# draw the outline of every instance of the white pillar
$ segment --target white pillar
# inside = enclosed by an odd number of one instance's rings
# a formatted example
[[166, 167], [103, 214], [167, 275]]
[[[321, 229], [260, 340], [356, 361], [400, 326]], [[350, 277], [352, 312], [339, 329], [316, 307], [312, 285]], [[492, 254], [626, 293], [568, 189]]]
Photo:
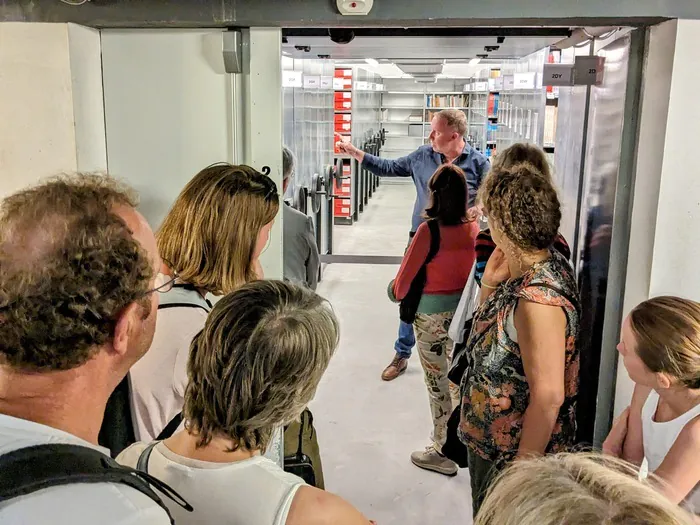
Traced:
[[64, 172], [87, 171], [103, 171], [107, 169], [106, 158], [100, 51], [100, 37], [98, 31], [73, 24], [9, 23], [0, 23], [0, 198], [45, 177]]
[[[251, 28], [243, 31], [243, 72], [240, 85], [241, 89], [235, 97], [235, 103], [241, 103], [243, 131], [241, 144], [242, 150], [241, 163], [250, 165], [259, 170], [264, 166], [270, 167], [271, 171], [270, 175], [277, 185], [281, 199], [283, 193], [282, 186], [282, 161], [283, 131], [281, 41], [281, 30], [277, 28]], [[271, 278], [282, 278], [282, 212], [276, 219], [268, 249], [262, 254], [261, 261], [266, 277]]]
[[[700, 104], [695, 97], [700, 81], [700, 58], [695, 51], [700, 45], [700, 20], [674, 20], [652, 27], [647, 47], [642, 104], [640, 110], [640, 125], [628, 265], [625, 287], [624, 316], [640, 302], [654, 296], [672, 294], [700, 301], [700, 280], [698, 269], [700, 254], [700, 181], [697, 165], [697, 143], [700, 136]], [[616, 416], [629, 404], [634, 386], [620, 359], [618, 366], [615, 405]]]

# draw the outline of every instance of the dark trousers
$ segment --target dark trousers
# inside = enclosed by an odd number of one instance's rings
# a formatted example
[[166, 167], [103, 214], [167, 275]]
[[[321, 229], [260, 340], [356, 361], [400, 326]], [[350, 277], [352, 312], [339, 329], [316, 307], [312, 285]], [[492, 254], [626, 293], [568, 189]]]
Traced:
[[468, 451], [468, 466], [471, 484], [473, 513], [475, 519], [492, 483], [498, 474], [499, 470], [494, 462], [486, 460], [472, 451], [470, 447]]

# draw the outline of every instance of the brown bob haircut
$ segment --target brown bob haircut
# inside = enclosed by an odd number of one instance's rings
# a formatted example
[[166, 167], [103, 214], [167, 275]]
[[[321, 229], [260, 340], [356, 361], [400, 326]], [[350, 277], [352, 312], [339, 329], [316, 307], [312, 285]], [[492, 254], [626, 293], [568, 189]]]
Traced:
[[269, 177], [246, 165], [233, 165], [223, 163], [210, 166], [199, 172], [183, 189], [165, 219], [157, 234], [158, 248], [162, 259], [175, 270], [183, 281], [216, 295], [223, 295], [231, 292], [243, 284], [257, 278], [252, 266], [254, 252], [260, 230], [274, 219], [279, 209], [279, 197], [276, 185]]

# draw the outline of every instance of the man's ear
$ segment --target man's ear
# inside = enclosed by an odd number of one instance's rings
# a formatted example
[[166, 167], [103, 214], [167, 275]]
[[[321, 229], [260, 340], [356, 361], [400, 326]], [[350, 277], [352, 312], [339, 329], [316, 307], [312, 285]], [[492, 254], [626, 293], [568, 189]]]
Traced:
[[136, 314], [137, 305], [133, 302], [121, 312], [117, 320], [113, 338], [113, 347], [115, 352], [123, 356], [127, 353], [129, 340], [131, 334], [132, 322]]

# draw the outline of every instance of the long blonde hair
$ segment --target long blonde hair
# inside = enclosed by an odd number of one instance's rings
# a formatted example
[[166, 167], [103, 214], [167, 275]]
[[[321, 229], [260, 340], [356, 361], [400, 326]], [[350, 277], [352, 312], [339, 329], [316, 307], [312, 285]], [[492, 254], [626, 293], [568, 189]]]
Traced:
[[[475, 525], [691, 525], [695, 522], [692, 517], [656, 490], [648, 480], [639, 481], [637, 468], [616, 458], [592, 453], [562, 454], [515, 462], [496, 480], [485, 500], [475, 521]], [[654, 479], [654, 486], [663, 483]]]
[[163, 260], [177, 272], [183, 281], [217, 295], [230, 293], [245, 283], [257, 279], [252, 264], [259, 231], [274, 219], [279, 209], [279, 198], [276, 185], [270, 178], [245, 165], [237, 166], [223, 163], [210, 166], [199, 172], [185, 187], [176, 200], [157, 233], [158, 249]]
[[647, 300], [636, 306], [629, 316], [630, 326], [636, 340], [636, 352], [649, 370], [656, 373], [666, 373], [676, 378], [687, 388], [700, 389], [700, 303], [691, 300], [670, 296], [663, 296]]

